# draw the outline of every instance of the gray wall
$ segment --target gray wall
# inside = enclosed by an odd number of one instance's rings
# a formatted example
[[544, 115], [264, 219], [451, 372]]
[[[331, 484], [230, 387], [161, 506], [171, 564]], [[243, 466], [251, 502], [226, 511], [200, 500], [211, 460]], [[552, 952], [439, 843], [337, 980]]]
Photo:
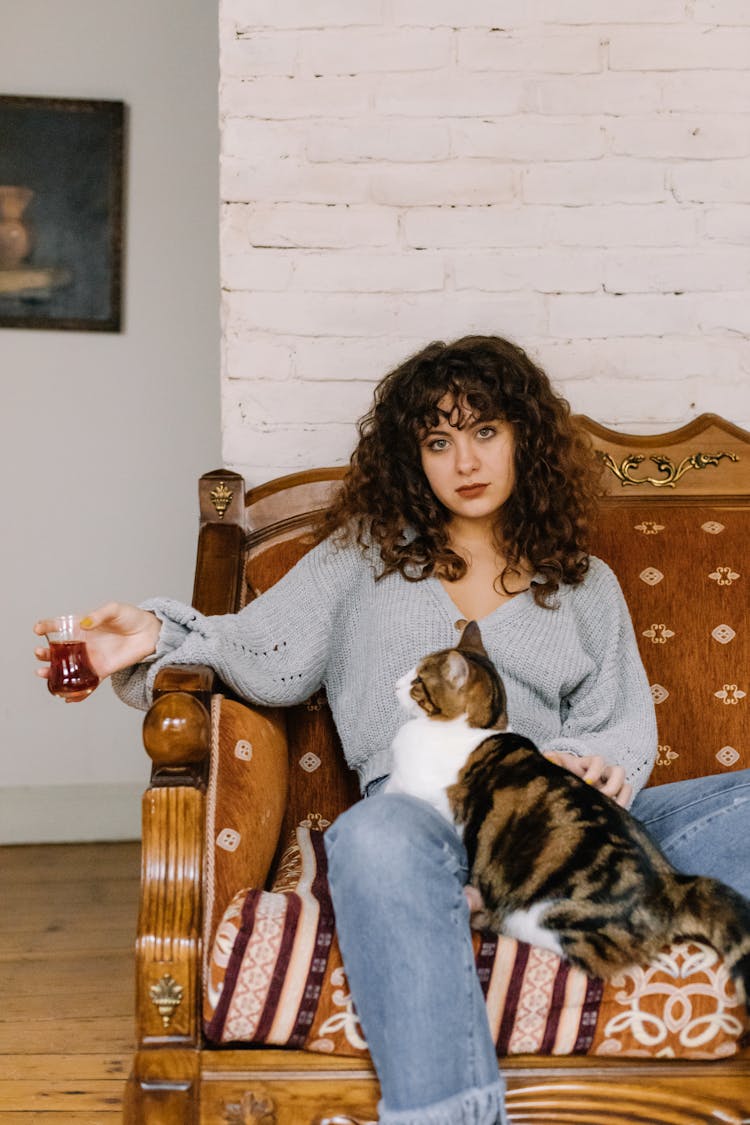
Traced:
[[116, 334], [0, 329], [0, 460], [4, 493], [1, 569], [5, 616], [0, 668], [0, 786], [0, 842], [120, 838], [138, 834], [138, 794], [148, 779], [147, 761], [140, 740], [140, 715], [122, 706], [106, 684], [83, 704], [65, 705], [51, 697], [34, 673], [32, 624], [37, 617], [71, 610], [84, 612], [109, 599], [136, 600], [157, 592], [190, 599], [197, 524], [196, 481], [201, 472], [221, 464], [220, 444], [218, 239], [217, 4], [206, 0], [67, 0], [29, 0], [6, 5], [0, 47], [1, 93], [123, 99], [129, 114], [124, 331]]

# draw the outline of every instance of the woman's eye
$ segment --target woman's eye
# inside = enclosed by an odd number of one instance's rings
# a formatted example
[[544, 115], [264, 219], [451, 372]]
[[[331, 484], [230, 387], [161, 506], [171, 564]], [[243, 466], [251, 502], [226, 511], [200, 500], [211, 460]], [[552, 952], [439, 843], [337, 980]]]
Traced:
[[478, 438], [485, 440], [495, 435], [497, 431], [494, 426], [483, 426], [476, 431]]
[[448, 444], [447, 439], [441, 438], [435, 438], [428, 441], [427, 446], [428, 449], [434, 452], [438, 452], [447, 448]]

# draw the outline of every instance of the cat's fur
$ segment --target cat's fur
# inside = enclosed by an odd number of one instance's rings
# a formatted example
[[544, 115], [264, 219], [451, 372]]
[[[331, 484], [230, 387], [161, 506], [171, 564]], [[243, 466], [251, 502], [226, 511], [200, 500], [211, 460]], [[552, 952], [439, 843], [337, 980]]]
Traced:
[[398, 684], [399, 698], [418, 713], [401, 729], [394, 743], [394, 770], [385, 792], [407, 792], [428, 800], [462, 827], [473, 882], [486, 904], [482, 925], [557, 952], [594, 976], [609, 977], [626, 967], [650, 962], [665, 945], [689, 938], [710, 944], [721, 954], [745, 1002], [750, 1000], [750, 901], [714, 879], [680, 874], [670, 864], [640, 824], [624, 809], [576, 776], [546, 759], [528, 739], [507, 730], [502, 682], [483, 649], [477, 625], [470, 622], [458, 647], [429, 655]]

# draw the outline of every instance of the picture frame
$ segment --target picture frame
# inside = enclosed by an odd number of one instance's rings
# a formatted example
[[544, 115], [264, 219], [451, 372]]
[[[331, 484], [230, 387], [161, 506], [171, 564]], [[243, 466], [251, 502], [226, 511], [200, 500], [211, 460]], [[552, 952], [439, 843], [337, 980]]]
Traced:
[[121, 332], [122, 308], [124, 155], [125, 106], [122, 101], [0, 95], [0, 327]]

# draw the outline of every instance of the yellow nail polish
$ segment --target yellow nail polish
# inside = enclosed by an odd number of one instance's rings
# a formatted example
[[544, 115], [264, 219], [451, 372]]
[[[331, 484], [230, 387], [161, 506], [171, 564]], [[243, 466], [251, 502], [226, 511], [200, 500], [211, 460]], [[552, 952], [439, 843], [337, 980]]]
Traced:
[[92, 617], [87, 616], [82, 618], [80, 622], [81, 627], [85, 628], [89, 628], [93, 624]]

